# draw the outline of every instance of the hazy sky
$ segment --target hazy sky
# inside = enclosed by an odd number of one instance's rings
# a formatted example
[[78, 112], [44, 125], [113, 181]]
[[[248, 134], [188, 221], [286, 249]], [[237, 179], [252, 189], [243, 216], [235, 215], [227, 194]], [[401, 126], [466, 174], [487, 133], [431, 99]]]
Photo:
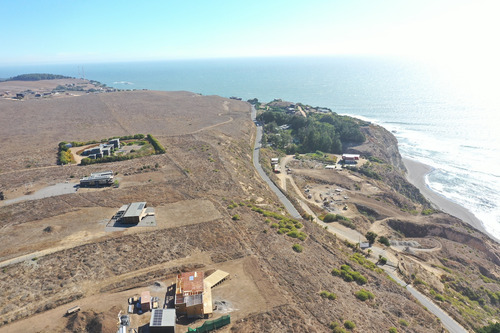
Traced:
[[498, 17], [500, 1], [422, 0], [262, 0], [245, 1], [207, 0], [174, 1], [168, 0], [119, 1], [73, 0], [0, 0], [0, 29], [2, 37], [0, 44], [0, 65], [54, 63], [72, 63], [199, 58], [298, 55], [376, 54], [459, 59], [481, 57], [496, 61], [500, 55], [497, 44], [500, 25]]

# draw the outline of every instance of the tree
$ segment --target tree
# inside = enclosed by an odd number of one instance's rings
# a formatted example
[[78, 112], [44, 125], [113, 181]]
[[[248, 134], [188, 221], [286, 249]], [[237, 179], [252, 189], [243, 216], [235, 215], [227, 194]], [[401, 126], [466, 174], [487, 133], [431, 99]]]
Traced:
[[366, 233], [365, 236], [371, 246], [376, 240], [376, 239], [378, 236], [377, 234], [371, 231], [370, 231]]

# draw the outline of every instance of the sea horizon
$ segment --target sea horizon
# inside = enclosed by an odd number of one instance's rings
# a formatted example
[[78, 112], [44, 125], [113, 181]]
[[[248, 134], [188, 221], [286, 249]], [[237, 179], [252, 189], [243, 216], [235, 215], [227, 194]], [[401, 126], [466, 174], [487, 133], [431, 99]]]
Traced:
[[492, 94], [487, 82], [468, 82], [466, 77], [459, 80], [453, 71], [449, 73], [437, 67], [396, 58], [339, 56], [331, 57], [320, 56], [316, 57], [287, 57], [178, 60], [145, 62], [75, 64], [16, 66], [0, 66], [0, 79], [28, 73], [45, 73], [58, 74], [95, 80], [117, 89], [141, 89], [175, 91], [184, 90], [206, 95], [235, 96], [245, 100], [255, 98], [265, 102], [279, 99], [330, 108], [334, 112], [362, 118], [383, 126], [397, 137], [401, 155], [432, 167], [433, 171], [426, 176], [426, 182], [430, 189], [472, 212], [482, 223], [486, 231], [499, 241], [500, 237], [500, 174], [496, 165], [500, 162], [499, 119], [500, 104]]

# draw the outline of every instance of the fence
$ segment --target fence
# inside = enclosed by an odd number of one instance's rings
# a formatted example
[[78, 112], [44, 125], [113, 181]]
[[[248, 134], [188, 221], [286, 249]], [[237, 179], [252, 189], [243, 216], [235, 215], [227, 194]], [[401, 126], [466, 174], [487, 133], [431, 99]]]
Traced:
[[188, 332], [194, 332], [201, 333], [208, 332], [214, 330], [215, 330], [229, 324], [230, 322], [230, 315], [226, 315], [214, 320], [210, 320], [206, 321], [203, 325], [199, 327], [194, 329], [190, 328], [188, 328]]

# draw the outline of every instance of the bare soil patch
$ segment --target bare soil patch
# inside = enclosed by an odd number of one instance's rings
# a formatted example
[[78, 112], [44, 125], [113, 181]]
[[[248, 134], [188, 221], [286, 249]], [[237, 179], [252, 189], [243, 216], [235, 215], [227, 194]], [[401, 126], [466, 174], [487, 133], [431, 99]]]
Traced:
[[210, 221], [218, 219], [222, 217], [221, 213], [217, 210], [212, 202], [208, 200], [191, 200], [181, 201], [164, 206], [156, 207], [157, 224], [159, 228], [170, 228]]
[[94, 207], [92, 208], [84, 208], [64, 214], [23, 224], [4, 224], [0, 230], [0, 237], [4, 245], [0, 251], [0, 261], [37, 251], [49, 249], [52, 247], [63, 247], [65, 246], [74, 247], [93, 239], [96, 239], [105, 235], [103, 221], [110, 218], [113, 214], [113, 209], [107, 208]]

